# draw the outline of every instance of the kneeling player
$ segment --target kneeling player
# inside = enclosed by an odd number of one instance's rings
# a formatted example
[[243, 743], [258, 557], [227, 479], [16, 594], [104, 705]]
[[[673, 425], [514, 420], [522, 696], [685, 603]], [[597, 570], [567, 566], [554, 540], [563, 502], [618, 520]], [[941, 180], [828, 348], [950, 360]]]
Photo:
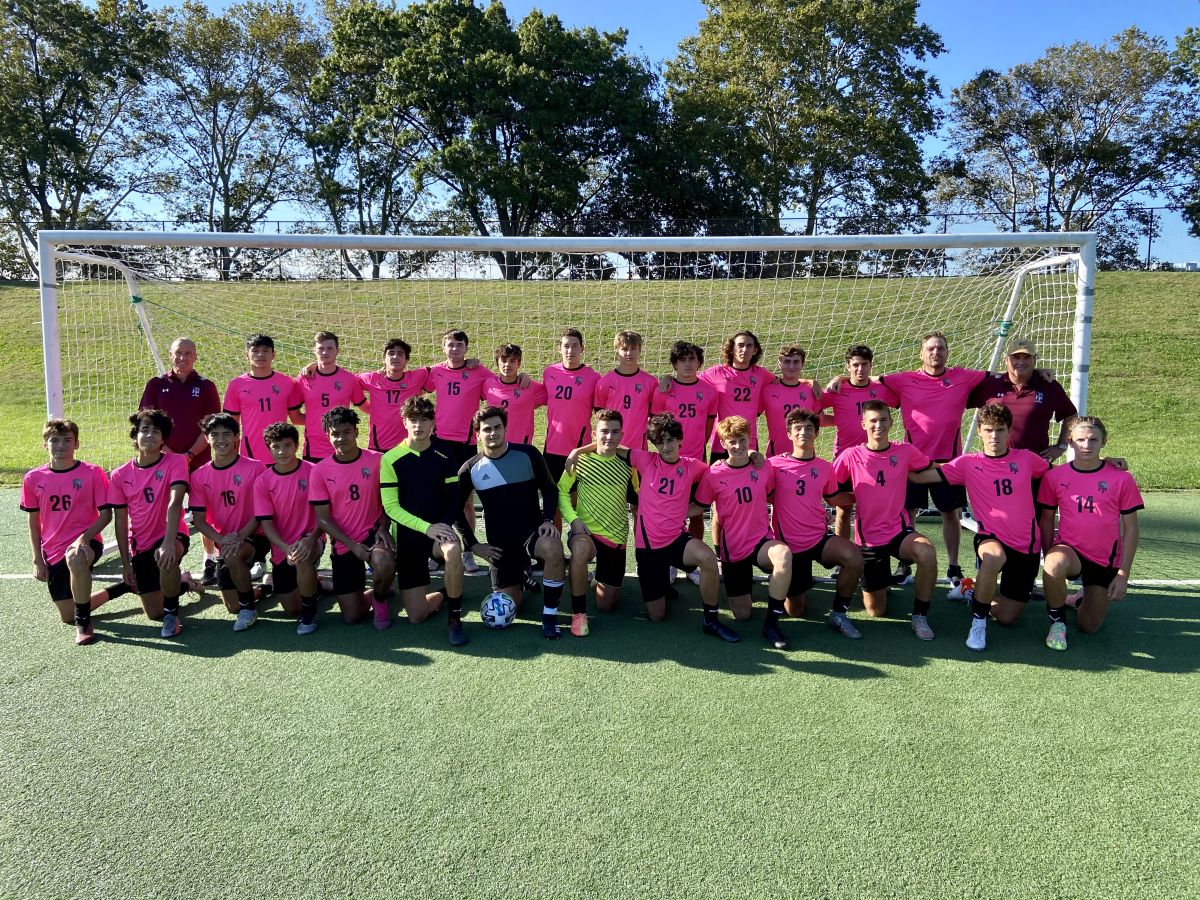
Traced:
[[[335, 453], [314, 466], [310, 503], [316, 508], [318, 526], [333, 539], [332, 565], [333, 587], [344, 621], [348, 624], [358, 623], [373, 607], [375, 628], [386, 629], [391, 620], [387, 599], [395, 572], [395, 552], [390, 533], [389, 522], [383, 512], [380, 491], [380, 466], [382, 454], [360, 448], [357, 444], [359, 417], [354, 410], [342, 405], [324, 413], [321, 425]], [[366, 592], [366, 567], [369, 563], [372, 569], [373, 589]]]
[[819, 429], [819, 415], [804, 408], [790, 410], [785, 420], [787, 435], [793, 451], [771, 457], [769, 463], [774, 473], [773, 524], [775, 536], [786, 543], [793, 555], [791, 583], [788, 587], [785, 608], [789, 616], [802, 617], [806, 609], [807, 592], [813, 585], [812, 564], [817, 561], [827, 569], [840, 565], [835, 584], [835, 594], [827, 621], [830, 628], [851, 639], [861, 638], [861, 634], [848, 617], [849, 606], [863, 569], [863, 553], [854, 543], [829, 531], [826, 502], [836, 499], [838, 488], [832, 464], [816, 455], [814, 445]]
[[[411, 397], [404, 404], [402, 414], [406, 437], [382, 458], [380, 472], [380, 486], [383, 510], [396, 524], [392, 530], [396, 551], [396, 568], [401, 599], [411, 624], [423, 622], [437, 611], [445, 600], [449, 614], [449, 643], [461, 647], [468, 641], [461, 622], [463, 578], [462, 547], [452, 525], [462, 520], [462, 505], [460, 501], [458, 466], [447, 451], [435, 445], [432, 440], [436, 413], [433, 402], [421, 397]], [[444, 592], [427, 592], [430, 581], [427, 562], [431, 558], [444, 563]]]
[[[1041, 525], [1045, 552], [1043, 586], [1052, 623], [1045, 643], [1053, 650], [1067, 649], [1065, 611], [1068, 578], [1081, 576], [1084, 594], [1076, 603], [1078, 628], [1085, 633], [1094, 633], [1101, 627], [1111, 604], [1124, 598], [1139, 537], [1137, 511], [1145, 507], [1133, 475], [1099, 456], [1107, 440], [1106, 428], [1097, 417], [1079, 416], [1069, 422], [1069, 440], [1075, 456], [1069, 465], [1055, 467], [1042, 481], [1037, 501], [1043, 506]], [[1058, 514], [1057, 534], [1054, 529], [1055, 510]]]
[[717, 435], [726, 456], [713, 464], [698, 488], [696, 501], [704, 506], [714, 502], [721, 525], [719, 552], [727, 597], [735, 619], [746, 621], [752, 614], [752, 568], [756, 566], [769, 575], [767, 616], [762, 630], [763, 638], [777, 649], [786, 649], [788, 645], [778, 624], [792, 578], [792, 555], [787, 544], [772, 537], [767, 498], [775, 490], [774, 471], [770, 466], [757, 467], [751, 464], [749, 424], [745, 418], [734, 415], [717, 423]]
[[307, 635], [316, 631], [318, 588], [317, 566], [324, 549], [323, 536], [317, 525], [315, 511], [310, 501], [314, 464], [299, 458], [299, 432], [291, 423], [274, 423], [265, 428], [263, 436], [274, 463], [261, 472], [254, 487], [254, 511], [264, 533], [271, 542], [272, 578], [273, 591], [286, 613], [300, 618], [296, 634]]
[[160, 409], [142, 410], [130, 417], [130, 436], [136, 448], [136, 457], [114, 470], [110, 479], [109, 502], [115, 512], [115, 530], [125, 583], [135, 585], [148, 618], [162, 621], [161, 637], [175, 637], [181, 630], [179, 596], [185, 585], [181, 580], [180, 563], [188, 550], [189, 536], [181, 517], [189, 479], [186, 456], [164, 452], [163, 448], [174, 426], [170, 417]]
[[[596, 559], [596, 604], [601, 612], [611, 612], [617, 605], [624, 575], [628, 527], [627, 498], [631, 477], [630, 465], [618, 452], [623, 432], [623, 418], [619, 411], [601, 408], [593, 414], [592, 429], [595, 452], [579, 456], [570, 471], [565, 471], [558, 483], [559, 508], [568, 527], [568, 545], [571, 552], [570, 581], [572, 600], [572, 634], [581, 637], [588, 635], [587, 601], [588, 563]], [[572, 506], [571, 491], [578, 489], [578, 501]]]
[[218, 550], [217, 581], [226, 609], [236, 616], [233, 631], [245, 631], [257, 621], [254, 589], [251, 581], [250, 566], [265, 560], [271, 544], [261, 531], [254, 513], [254, 482], [264, 470], [262, 462], [239, 455], [239, 429], [237, 419], [228, 413], [207, 415], [199, 424], [211, 450], [211, 460], [192, 473], [189, 494], [189, 504], [196, 530], [213, 542]]
[[46, 583], [63, 622], [76, 624], [75, 643], [85, 645], [94, 642], [90, 611], [130, 590], [124, 583], [92, 594], [92, 570], [104, 552], [100, 533], [113, 518], [108, 503], [109, 481], [102, 467], [75, 459], [79, 443], [78, 425], [69, 419], [49, 419], [43, 429], [43, 440], [50, 457], [48, 464], [28, 472], [23, 478], [20, 506], [28, 515], [35, 578]]
[[850, 501], [845, 492], [852, 492], [856, 511], [855, 532], [864, 560], [862, 581], [864, 606], [870, 616], [877, 617], [885, 614], [889, 587], [892, 581], [889, 561], [893, 558], [917, 565], [911, 626], [920, 640], [932, 640], [935, 636], [927, 620], [937, 576], [936, 549], [924, 536], [915, 531], [904, 502], [910, 472], [924, 471], [930, 467], [930, 459], [911, 444], [889, 441], [892, 418], [887, 404], [878, 399], [863, 403], [862, 426], [867, 436], [867, 443], [844, 450], [834, 463], [834, 473], [843, 492], [840, 503]]

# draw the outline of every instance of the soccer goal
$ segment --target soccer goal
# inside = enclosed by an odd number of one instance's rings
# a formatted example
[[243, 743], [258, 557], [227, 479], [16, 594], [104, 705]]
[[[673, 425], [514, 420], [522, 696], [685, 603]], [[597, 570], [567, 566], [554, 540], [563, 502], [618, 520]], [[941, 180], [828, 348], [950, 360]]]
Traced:
[[413, 346], [412, 366], [439, 362], [439, 336], [450, 326], [468, 331], [471, 354], [490, 366], [495, 346], [509, 341], [521, 345], [527, 372], [557, 361], [557, 341], [565, 326], [580, 328], [586, 339], [586, 362], [601, 371], [613, 367], [612, 339], [617, 330], [632, 329], [644, 334], [643, 367], [655, 374], [667, 374], [671, 343], [684, 338], [706, 348], [706, 365], [719, 361], [723, 340], [740, 329], [755, 331], [764, 346], [763, 366], [773, 367], [779, 346], [798, 343], [809, 353], [805, 375], [823, 382], [843, 369], [845, 350], [853, 342], [872, 346], [878, 373], [916, 366], [921, 335], [937, 328], [948, 334], [952, 365], [996, 369], [1006, 340], [1021, 336], [1037, 343], [1041, 364], [1055, 370], [1081, 411], [1086, 407], [1095, 253], [1095, 236], [1083, 233], [975, 234], [747, 238], [454, 238], [87, 231], [44, 231], [38, 234], [47, 412], [76, 419], [84, 430], [90, 460], [111, 466], [128, 454], [126, 417], [134, 410], [147, 378], [164, 370], [166, 349], [175, 337], [190, 336], [200, 348], [197, 369], [223, 389], [228, 380], [245, 370], [244, 338], [263, 331], [277, 342], [277, 368], [293, 375], [311, 359], [312, 335], [330, 329], [340, 336], [342, 366], [357, 373], [380, 368], [384, 342], [400, 336]]

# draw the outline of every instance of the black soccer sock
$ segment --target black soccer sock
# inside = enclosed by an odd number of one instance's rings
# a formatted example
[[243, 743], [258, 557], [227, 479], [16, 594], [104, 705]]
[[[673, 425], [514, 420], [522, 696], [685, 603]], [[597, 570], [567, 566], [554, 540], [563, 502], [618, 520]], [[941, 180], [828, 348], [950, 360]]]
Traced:
[[239, 608], [241, 610], [253, 610], [255, 605], [255, 599], [253, 587], [249, 591], [237, 591]]
[[74, 622], [77, 627], [86, 631], [90, 624], [91, 610], [90, 601], [82, 604], [78, 603], [75, 604]]
[[104, 592], [108, 595], [108, 600], [113, 600], [131, 592], [132, 588], [127, 584], [123, 582], [118, 583], [106, 588]]
[[715, 605], [711, 606], [705, 605], [703, 607], [703, 618], [705, 624], [714, 625], [718, 624], [718, 619], [719, 607]]
[[846, 597], [836, 594], [830, 607], [832, 612], [847, 613], [851, 601], [851, 597]]
[[462, 596], [452, 597], [447, 595], [446, 600], [449, 624], [453, 624], [461, 620], [462, 610]]
[[585, 614], [587, 611], [587, 598], [586, 594], [576, 595], [572, 593], [571, 600], [572, 614]]
[[972, 599], [971, 607], [974, 618], [981, 619], [986, 619], [990, 612], [990, 603]]
[[1051, 622], [1058, 622], [1065, 623], [1066, 619], [1065, 606], [1056, 608], [1053, 608], [1048, 606], [1047, 609], [1048, 616]]
[[164, 594], [163, 603], [164, 612], [174, 615], [178, 615], [179, 611], [179, 596], [177, 595], [172, 596]]
[[543, 625], [556, 625], [558, 610], [564, 585], [564, 581], [554, 581], [543, 578]]
[[311, 624], [315, 621], [315, 617], [317, 612], [317, 605], [318, 597], [316, 595], [309, 597], [301, 596], [301, 621], [305, 624]]
[[784, 600], [768, 597], [768, 607], [766, 617], [766, 624], [777, 624], [784, 611]]
[[912, 615], [916, 616], [917, 615], [927, 616], [931, 607], [931, 601], [927, 600], [922, 600], [914, 598]]

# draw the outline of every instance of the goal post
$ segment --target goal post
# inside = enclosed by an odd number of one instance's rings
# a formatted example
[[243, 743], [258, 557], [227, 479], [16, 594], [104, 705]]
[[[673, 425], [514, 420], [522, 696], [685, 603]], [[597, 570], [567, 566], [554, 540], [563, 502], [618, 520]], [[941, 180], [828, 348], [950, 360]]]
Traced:
[[[1057, 371], [1081, 412], [1086, 406], [1096, 241], [1091, 233], [974, 234], [684, 238], [512, 238], [91, 231], [42, 231], [38, 235], [47, 412], [79, 420], [88, 458], [109, 466], [128, 456], [126, 418], [135, 408], [147, 379], [163, 371], [162, 349], [182, 335], [198, 342], [200, 372], [223, 387], [246, 368], [243, 339], [252, 332], [268, 332], [277, 342], [276, 368], [292, 375], [311, 359], [312, 334], [325, 329], [339, 334], [342, 367], [358, 373], [380, 368], [385, 341], [400, 336], [413, 346], [413, 367], [440, 361], [439, 336], [450, 327], [464, 327], [471, 339], [469, 353], [490, 366], [496, 345], [513, 341], [524, 350], [524, 369], [533, 374], [557, 360], [557, 339], [568, 325], [584, 331], [587, 363], [602, 371], [613, 367], [612, 337], [617, 330], [632, 329], [645, 335], [642, 366], [656, 375], [667, 374], [670, 344], [690, 340], [706, 349], [706, 365], [719, 362], [722, 341], [737, 330], [754, 330], [764, 345], [762, 364], [772, 369], [781, 344], [799, 344], [809, 352], [804, 375], [823, 382], [843, 370], [845, 349], [853, 342], [873, 346], [877, 373], [915, 367], [922, 333], [937, 329], [948, 333], [952, 365], [995, 369], [1008, 339], [1021, 336], [1037, 343], [1041, 364]], [[384, 256], [380, 279], [355, 279], [346, 263], [365, 261]], [[227, 281], [212, 263], [212, 250], [224, 246], [237, 254]]]

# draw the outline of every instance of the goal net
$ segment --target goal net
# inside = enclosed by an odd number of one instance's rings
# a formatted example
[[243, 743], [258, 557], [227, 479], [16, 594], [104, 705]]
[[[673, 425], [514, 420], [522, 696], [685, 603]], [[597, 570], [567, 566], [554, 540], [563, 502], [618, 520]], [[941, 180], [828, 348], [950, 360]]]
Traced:
[[557, 360], [558, 337], [568, 325], [584, 332], [587, 364], [602, 372], [614, 366], [613, 335], [628, 328], [644, 335], [643, 369], [669, 375], [668, 352], [674, 340], [690, 340], [706, 349], [705, 365], [719, 363], [722, 342], [737, 330], [752, 330], [764, 345], [763, 365], [773, 368], [781, 344], [800, 344], [808, 353], [804, 376], [823, 382], [843, 371], [845, 350], [854, 342], [872, 346], [877, 374], [915, 367], [922, 334], [938, 328], [949, 336], [951, 365], [997, 369], [1007, 341], [1020, 336], [1036, 343], [1042, 364], [1067, 383], [1079, 409], [1085, 408], [1094, 246], [1091, 234], [880, 236], [812, 238], [575, 239], [385, 238], [321, 235], [251, 235], [117, 232], [43, 232], [39, 237], [48, 413], [73, 417], [82, 429], [89, 459], [109, 467], [128, 457], [127, 421], [148, 378], [164, 370], [171, 340], [187, 335], [199, 345], [198, 371], [223, 387], [246, 368], [244, 338], [264, 331], [276, 340], [276, 368], [291, 375], [312, 360], [312, 336], [322, 329], [339, 334], [342, 367], [358, 373], [381, 368], [383, 343], [398, 336], [413, 345], [412, 367], [440, 362], [439, 335], [459, 326], [470, 336], [470, 354], [490, 366], [496, 346], [512, 341], [524, 349], [524, 369], [533, 374]]

